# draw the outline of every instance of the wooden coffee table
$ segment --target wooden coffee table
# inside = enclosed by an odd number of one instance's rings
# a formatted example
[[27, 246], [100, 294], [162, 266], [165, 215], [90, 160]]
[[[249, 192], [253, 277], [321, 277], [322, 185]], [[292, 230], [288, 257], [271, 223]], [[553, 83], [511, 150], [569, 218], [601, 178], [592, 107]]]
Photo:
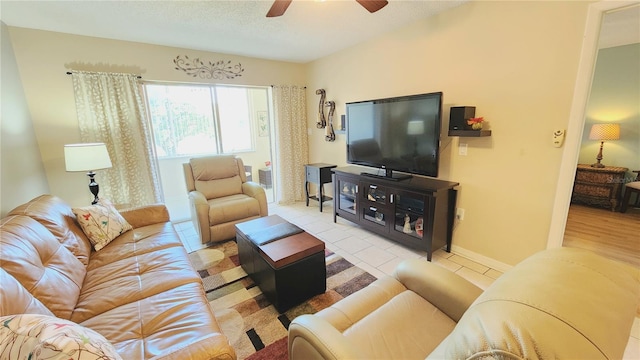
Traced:
[[325, 244], [320, 240], [289, 223], [277, 215], [273, 215], [236, 224], [236, 238], [240, 263], [245, 272], [255, 281], [267, 298], [276, 308], [281, 313], [298, 304], [314, 296], [326, 292], [326, 286]]

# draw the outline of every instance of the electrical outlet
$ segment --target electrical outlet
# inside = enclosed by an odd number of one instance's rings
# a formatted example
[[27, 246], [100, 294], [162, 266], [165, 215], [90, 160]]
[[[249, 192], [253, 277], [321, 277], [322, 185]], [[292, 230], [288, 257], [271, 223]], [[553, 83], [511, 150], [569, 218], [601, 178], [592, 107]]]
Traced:
[[465, 143], [460, 143], [459, 146], [459, 155], [464, 156], [468, 155], [467, 154], [467, 144]]
[[462, 208], [457, 208], [456, 211], [456, 219], [460, 221], [464, 220], [465, 210]]

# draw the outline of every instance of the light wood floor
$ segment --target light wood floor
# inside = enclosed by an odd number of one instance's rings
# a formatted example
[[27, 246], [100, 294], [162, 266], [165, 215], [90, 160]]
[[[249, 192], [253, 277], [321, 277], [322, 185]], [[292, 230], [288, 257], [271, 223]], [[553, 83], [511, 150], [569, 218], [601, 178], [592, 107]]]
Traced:
[[601, 208], [572, 204], [569, 211], [563, 242], [563, 246], [582, 248], [592, 250], [614, 259], [628, 263], [640, 268], [640, 209], [630, 207], [625, 214]]

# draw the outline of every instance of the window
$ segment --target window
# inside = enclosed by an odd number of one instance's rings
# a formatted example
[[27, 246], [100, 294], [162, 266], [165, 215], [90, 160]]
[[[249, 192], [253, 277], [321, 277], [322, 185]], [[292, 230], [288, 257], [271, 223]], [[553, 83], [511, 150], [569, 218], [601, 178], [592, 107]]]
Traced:
[[184, 85], [146, 84], [145, 88], [158, 158], [180, 157], [207, 154], [234, 153], [254, 150], [252, 129], [250, 115], [251, 106], [250, 102], [249, 89], [241, 87]]
[[217, 86], [216, 90], [218, 109], [218, 114], [220, 121], [220, 130], [222, 134], [222, 149], [226, 152], [237, 152], [252, 149], [252, 142], [250, 121], [249, 114], [249, 101], [246, 89], [234, 87], [225, 87]]

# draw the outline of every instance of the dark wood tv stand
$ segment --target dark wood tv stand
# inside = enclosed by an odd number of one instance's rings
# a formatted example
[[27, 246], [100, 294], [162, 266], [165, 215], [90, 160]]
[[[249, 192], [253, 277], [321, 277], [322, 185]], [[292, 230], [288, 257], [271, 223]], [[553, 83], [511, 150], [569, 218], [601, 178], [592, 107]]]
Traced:
[[363, 175], [363, 168], [352, 166], [333, 168], [334, 178], [334, 223], [338, 216], [404, 245], [427, 252], [427, 260], [431, 260], [433, 251], [446, 246], [446, 250], [450, 253], [457, 195], [457, 187], [459, 183], [418, 176], [414, 176], [406, 180], [394, 181], [388, 179]]

